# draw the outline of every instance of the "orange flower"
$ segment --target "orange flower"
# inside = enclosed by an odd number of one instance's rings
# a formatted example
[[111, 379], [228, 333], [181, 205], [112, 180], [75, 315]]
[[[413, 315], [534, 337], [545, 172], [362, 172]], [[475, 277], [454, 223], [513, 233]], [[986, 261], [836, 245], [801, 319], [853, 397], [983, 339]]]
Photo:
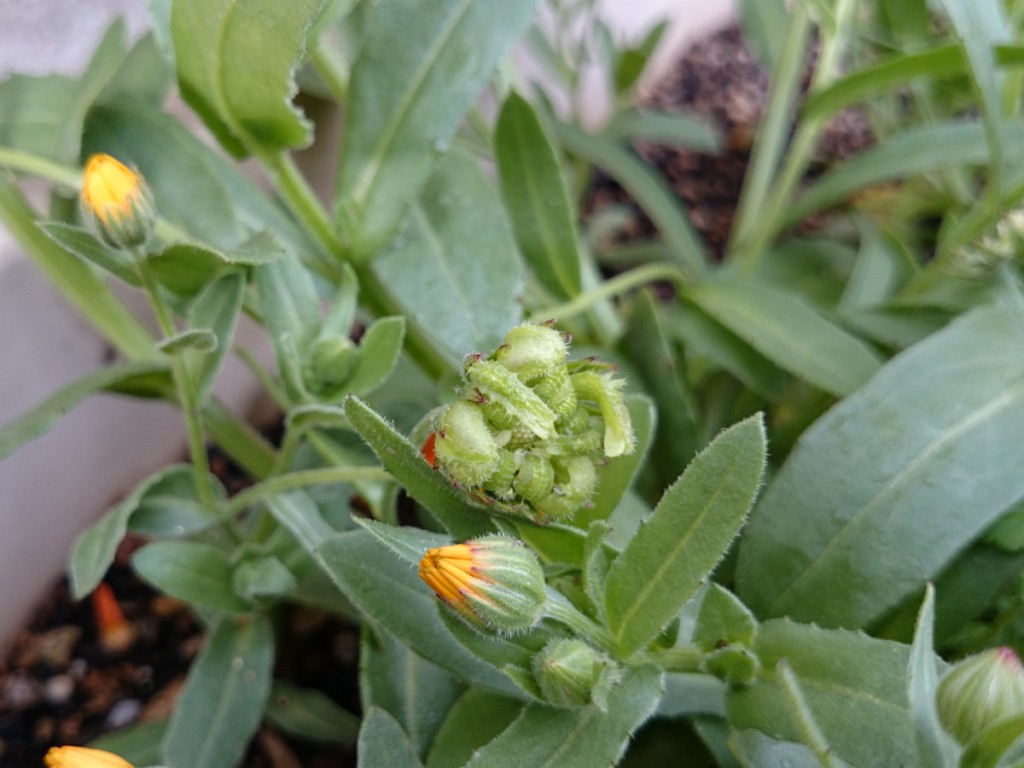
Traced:
[[130, 248], [143, 245], [151, 235], [155, 221], [155, 215], [151, 191], [142, 176], [108, 154], [97, 154], [90, 157], [85, 167], [81, 197], [83, 215], [93, 232], [103, 241], [114, 248]]
[[535, 626], [543, 614], [546, 601], [546, 590], [543, 571], [535, 555], [520, 542], [500, 535], [492, 535], [458, 544], [429, 549], [420, 562], [419, 575], [456, 614], [475, 627], [485, 627], [498, 632], [512, 633], [525, 631]]
[[44, 757], [45, 765], [49, 768], [134, 768], [127, 761], [115, 754], [102, 750], [72, 746], [52, 747]]

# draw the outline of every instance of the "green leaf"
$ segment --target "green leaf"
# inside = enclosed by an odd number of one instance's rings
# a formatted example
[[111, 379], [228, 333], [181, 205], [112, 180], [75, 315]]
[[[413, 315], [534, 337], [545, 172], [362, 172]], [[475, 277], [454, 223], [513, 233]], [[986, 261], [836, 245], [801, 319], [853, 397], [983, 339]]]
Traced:
[[[960, 120], [932, 125], [918, 125], [891, 136], [877, 146], [862, 153], [823, 175], [806, 190], [786, 212], [783, 223], [790, 224], [803, 220], [816, 211], [843, 202], [860, 189], [895, 179], [900, 179], [950, 166], [975, 165], [987, 162], [989, 154], [983, 126], [977, 123]], [[1005, 141], [1019, 141], [1019, 134]]]
[[661, 695], [663, 683], [661, 670], [649, 665], [629, 669], [620, 683], [610, 692], [606, 712], [592, 705], [571, 710], [556, 710], [541, 704], [529, 704], [518, 719], [497, 737], [475, 752], [465, 768], [519, 768], [524, 765], [533, 768], [589, 768], [616, 764], [628, 745], [629, 737], [653, 712]]
[[508, 330], [521, 321], [522, 265], [494, 186], [483, 174], [475, 160], [458, 150], [448, 155], [431, 176], [398, 239], [372, 265], [375, 274], [404, 309], [409, 321], [419, 327], [444, 353], [453, 367], [459, 366], [467, 353], [495, 348]]
[[934, 576], [1024, 494], [1024, 480], [1015, 469], [1024, 459], [1019, 436], [1024, 427], [1024, 308], [1012, 301], [975, 310], [890, 361], [868, 385], [832, 409], [807, 430], [759, 504], [742, 539], [736, 578], [740, 597], [761, 617], [786, 615], [831, 626], [860, 627], [872, 623]]
[[409, 526], [397, 526], [361, 517], [353, 517], [353, 521], [372, 535], [378, 541], [409, 565], [418, 566], [427, 549], [449, 545], [453, 542], [448, 536]]
[[454, 538], [461, 540], [473, 537], [492, 529], [489, 519], [489, 511], [481, 505], [472, 502], [425, 461], [418, 449], [363, 402], [353, 396], [345, 400], [345, 412], [352, 426], [373, 450], [382, 464], [406, 489], [410, 496], [422, 504], [438, 518]]
[[258, 605], [278, 599], [296, 591], [299, 584], [294, 574], [275, 556], [245, 557], [234, 565], [231, 582], [233, 592], [249, 603]]
[[309, 688], [302, 688], [280, 680], [274, 680], [264, 714], [266, 720], [280, 730], [304, 740], [350, 745], [355, 743], [360, 725], [359, 718], [336, 704], [322, 692]]
[[111, 249], [101, 242], [88, 230], [60, 222], [42, 222], [39, 226], [47, 235], [71, 253], [109, 272], [127, 284], [139, 287], [141, 283], [134, 264], [129, 255], [122, 251]]
[[[150, 538], [172, 537], [176, 538], [207, 529], [218, 524], [218, 520], [200, 503], [195, 484], [195, 473], [189, 465], [175, 465], [164, 472], [157, 482], [151, 485], [141, 497], [128, 522], [129, 531]], [[218, 496], [224, 497], [223, 489], [217, 484]]]
[[419, 756], [424, 759], [428, 749], [451, 707], [463, 692], [464, 686], [445, 670], [421, 658], [387, 632], [363, 631], [360, 652], [360, 700], [364, 708], [377, 707], [387, 712], [401, 725]]
[[522, 712], [524, 702], [481, 689], [469, 688], [449, 710], [446, 718], [433, 742], [427, 761], [427, 768], [462, 768], [469, 760], [476, 749], [485, 745], [508, 727]]
[[706, 653], [730, 644], [751, 645], [756, 634], [757, 624], [752, 614], [731, 592], [717, 584], [711, 583], [701, 602], [693, 641]]
[[708, 674], [667, 672], [665, 679], [665, 692], [659, 704], [658, 716], [669, 718], [678, 718], [683, 716], [708, 715], [718, 718], [725, 718], [725, 696], [728, 685], [721, 680]]
[[358, 740], [359, 765], [376, 766], [383, 768], [422, 768], [422, 763], [417, 756], [415, 747], [401, 726], [390, 714], [378, 707], [370, 707], [364, 718]]
[[770, 72], [775, 72], [781, 55], [781, 49], [785, 39], [788, 10], [783, 0], [740, 0], [740, 21], [745, 40], [756, 53], [765, 69]]
[[705, 153], [717, 153], [721, 148], [721, 140], [717, 132], [704, 120], [684, 114], [630, 109], [616, 114], [604, 130], [604, 134], [610, 138], [618, 140], [642, 140]]
[[150, 32], [143, 35], [128, 52], [118, 69], [104, 87], [96, 101], [101, 104], [122, 102], [129, 99], [147, 102], [154, 105], [163, 105], [172, 81], [172, 72], [161, 50], [154, 33]]
[[4, 426], [0, 431], [0, 459], [9, 455], [22, 445], [46, 433], [59, 421], [62, 416], [90, 395], [117, 388], [137, 378], [155, 374], [165, 374], [168, 370], [166, 362], [157, 361], [123, 363], [104, 368], [86, 376], [59, 390], [35, 407]]
[[826, 392], [842, 397], [852, 392], [865, 383], [879, 368], [880, 360], [870, 347], [820, 314], [797, 295], [762, 285], [734, 280], [704, 281], [687, 289], [686, 295], [705, 312], [775, 363]]
[[759, 731], [753, 730], [743, 730], [733, 733], [729, 738], [728, 743], [731, 750], [736, 756], [744, 768], [820, 768], [821, 762], [811, 749], [803, 744], [775, 739]]
[[[774, 670], [782, 658], [798, 679], [808, 707], [828, 744], [833, 746], [838, 757], [854, 766], [914, 765], [915, 749], [905, 683], [910, 654], [909, 646], [872, 638], [860, 633], [841, 630], [827, 630], [783, 620], [772, 620], [761, 625], [753, 649], [765, 670]], [[801, 741], [803, 734], [786, 704], [787, 694], [777, 674], [772, 674], [751, 685], [731, 687], [727, 694], [728, 721], [734, 730], [753, 728], [784, 740]]]
[[654, 451], [657, 461], [652, 463], [660, 487], [665, 487], [679, 475], [703, 443], [694, 418], [692, 402], [693, 398], [688, 386], [682, 353], [669, 339], [665, 325], [665, 315], [652, 292], [645, 291], [638, 294], [633, 305], [633, 311], [623, 343], [623, 349], [632, 362], [645, 390], [651, 394], [657, 406], [657, 429], [654, 439]]
[[346, 125], [339, 170], [337, 215], [340, 231], [357, 262], [373, 257], [396, 234], [412, 201], [418, 196], [439, 155], [445, 151], [463, 115], [491, 77], [498, 63], [531, 19], [538, 0], [437, 0], [427, 5], [417, 0], [395, 0], [373, 7], [360, 54], [352, 69]]
[[328, 538], [337, 533], [324, 519], [315, 502], [304, 490], [293, 490], [268, 496], [263, 501], [275, 520], [292, 534], [308, 554], [315, 556], [320, 545]]
[[507, 96], [499, 115], [495, 131], [495, 152], [505, 207], [509, 214], [520, 250], [541, 284], [554, 295], [563, 298], [572, 298], [580, 292], [580, 249], [572, 206], [559, 161], [551, 142], [532, 106], [514, 91]]
[[832, 83], [826, 88], [811, 94], [803, 105], [802, 112], [805, 119], [826, 118], [860, 100], [878, 96], [887, 88], [905, 84], [919, 77], [938, 77], [961, 73], [964, 69], [965, 59], [960, 45], [950, 44], [919, 52], [899, 53], [888, 57], [871, 66], [856, 71]]
[[420, 656], [451, 672], [461, 679], [510, 695], [517, 695], [516, 688], [497, 670], [474, 657], [446, 630], [439, 616], [436, 597], [418, 577], [412, 567], [389, 552], [366, 531], [355, 531], [334, 536], [322, 543], [319, 549], [320, 564], [345, 594], [367, 615], [380, 623]]
[[231, 348], [237, 323], [241, 313], [246, 286], [245, 276], [237, 273], [225, 275], [207, 287], [198, 297], [191, 308], [190, 323], [194, 328], [208, 328], [213, 335], [215, 343], [214, 349], [208, 354], [185, 353], [191, 370], [198, 401], [201, 405], [208, 400], [214, 383], [228, 352]]
[[938, 686], [938, 673], [933, 645], [933, 637], [935, 613], [935, 589], [928, 584], [918, 617], [907, 670], [907, 694], [917, 757], [916, 764], [922, 766], [935, 766], [952, 765], [956, 756], [956, 748], [949, 735], [945, 733], [940, 724], [936, 706], [936, 694]]
[[195, 768], [232, 768], [240, 763], [250, 739], [259, 725], [271, 688], [271, 676], [274, 658], [274, 633], [270, 621], [262, 616], [255, 615], [243, 617], [222, 617], [213, 625], [205, 645], [189, 672], [171, 718], [163, 744], [163, 754], [168, 765]]
[[247, 263], [239, 254], [259, 243], [259, 234], [250, 240], [250, 232], [268, 229], [298, 252], [310, 251], [307, 238], [278, 206], [271, 202], [235, 165], [188, 130], [178, 118], [153, 106], [132, 100], [98, 107], [90, 112], [83, 141], [86, 151], [106, 151], [138, 166], [153, 191], [156, 205], [162, 217], [194, 236], [196, 240], [224, 251], [232, 261]]
[[87, 112], [120, 68], [126, 56], [124, 21], [118, 19], [108, 29], [80, 78], [74, 79], [59, 75], [33, 77], [15, 74], [0, 85], [0, 145], [69, 165], [76, 165], [80, 158], [82, 130]]
[[164, 719], [155, 721], [137, 722], [131, 725], [108, 732], [87, 744], [88, 748], [101, 749], [115, 754], [135, 765], [155, 765], [163, 761], [160, 745], [166, 731], [167, 723]]
[[140, 577], [165, 593], [181, 600], [223, 611], [244, 613], [251, 607], [234, 592], [232, 584], [232, 566], [228, 554], [213, 545], [191, 541], [168, 540], [150, 543], [137, 552], [132, 559], [133, 567]]
[[294, 79], [295, 72], [304, 57], [307, 33], [324, 0], [297, 0], [284, 4], [268, 0], [178, 0], [171, 7], [171, 29], [181, 93], [226, 149], [237, 155], [253, 152], [272, 153], [307, 145], [311, 137], [310, 125], [290, 101], [297, 91]]
[[204, 288], [223, 274], [228, 269], [228, 260], [222, 253], [215, 249], [200, 244], [180, 242], [170, 245], [147, 258], [147, 267], [158, 283], [175, 295], [186, 300], [191, 300]]
[[311, 274], [294, 253], [289, 252], [281, 257], [258, 267], [253, 272], [254, 279], [260, 298], [260, 306], [264, 320], [278, 353], [279, 362], [284, 355], [281, 339], [286, 336], [292, 338], [300, 357], [304, 357], [310, 346], [319, 333], [321, 322], [320, 300]]
[[364, 396], [385, 382], [397, 365], [400, 356], [405, 335], [405, 318], [400, 316], [382, 318], [373, 323], [359, 341], [358, 366], [352, 376], [345, 384], [346, 389], [356, 396]]
[[1001, 761], [1005, 754], [1024, 734], [1024, 715], [1016, 715], [998, 721], [986, 729], [967, 745], [960, 762], [961, 768], [996, 768], [996, 766], [1020, 766], [1020, 747], [1015, 751], [1013, 763]]
[[608, 622], [622, 656], [626, 658], [654, 638], [677, 613], [723, 556], [742, 525], [760, 485], [766, 458], [766, 440], [762, 418], [759, 414], [736, 425], [721, 434], [693, 460], [681, 476], [666, 492], [650, 517], [644, 523], [611, 567], [607, 581], [606, 607]]
[[[77, 536], [73, 546], [68, 570], [73, 599], [80, 600], [95, 589], [113, 562], [117, 547], [127, 531], [130, 520], [134, 513], [142, 508], [150, 496], [160, 496], [168, 489], [182, 489], [182, 475], [192, 475], [191, 467], [183, 465], [171, 465], [160, 470], [144, 480], [123, 500], [104, 514], [99, 520]], [[191, 483], [193, 492], [195, 483]]]
[[158, 343], [157, 348], [164, 352], [172, 355], [186, 351], [192, 351], [202, 354], [206, 354], [216, 350], [218, 343], [217, 336], [211, 330], [194, 328], [178, 332], [170, 337], [163, 339]]
[[570, 152], [605, 170], [623, 186], [651, 219], [670, 248], [673, 259], [691, 277], [698, 277], [704, 272], [709, 258], [705, 248], [692, 227], [675, 194], [658, 175], [637, 157], [615, 142], [604, 137], [593, 136], [568, 125], [558, 125], [558, 137]]

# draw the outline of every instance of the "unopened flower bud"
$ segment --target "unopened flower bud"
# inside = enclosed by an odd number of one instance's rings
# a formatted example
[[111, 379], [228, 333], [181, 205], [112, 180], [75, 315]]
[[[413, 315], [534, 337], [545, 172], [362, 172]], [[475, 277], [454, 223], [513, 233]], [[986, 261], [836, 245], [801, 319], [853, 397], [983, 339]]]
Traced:
[[569, 708], [588, 704], [597, 685], [609, 663], [604, 656], [580, 639], [561, 638], [550, 641], [533, 659], [534, 676], [546, 701], [555, 706]]
[[547, 597], [543, 570], [535, 555], [523, 544], [506, 536], [490, 535], [458, 544], [429, 549], [419, 564], [419, 575], [446, 605], [472, 626], [506, 634], [524, 632], [535, 626], [542, 616]]
[[46, 754], [44, 758], [45, 765], [49, 768], [132, 768], [131, 764], [118, 755], [102, 750], [72, 746], [52, 747]]
[[500, 363], [480, 358], [471, 358], [465, 367], [465, 375], [474, 388], [487, 400], [499, 404], [523, 426], [539, 438], [546, 439], [555, 436], [555, 414], [543, 400], [514, 374]]
[[959, 662], [940, 681], [937, 693], [937, 704], [940, 723], [962, 744], [966, 744], [997, 722], [1010, 717], [1024, 715], [1024, 670], [1016, 653], [1007, 646], [988, 650]]
[[353, 373], [357, 365], [358, 351], [347, 337], [339, 336], [327, 336], [318, 339], [311, 345], [308, 361], [305, 367], [304, 376], [307, 385], [312, 392], [322, 396], [330, 396], [337, 393]]
[[155, 209], [151, 191], [141, 175], [109, 155], [97, 154], [90, 157], [85, 168], [81, 193], [81, 207], [84, 219], [96, 236], [108, 245], [117, 249], [127, 249], [144, 245], [151, 235], [155, 224]]
[[568, 354], [566, 341], [563, 335], [549, 325], [525, 324], [514, 328], [507, 333], [502, 343], [494, 353], [494, 359], [513, 372], [524, 382], [529, 383], [547, 375], [564, 364]]
[[464, 486], [473, 487], [482, 484], [497, 469], [499, 462], [499, 447], [486, 423], [482, 412], [478, 406], [464, 401], [457, 401], [448, 407], [439, 420], [434, 449], [437, 460], [454, 481]]

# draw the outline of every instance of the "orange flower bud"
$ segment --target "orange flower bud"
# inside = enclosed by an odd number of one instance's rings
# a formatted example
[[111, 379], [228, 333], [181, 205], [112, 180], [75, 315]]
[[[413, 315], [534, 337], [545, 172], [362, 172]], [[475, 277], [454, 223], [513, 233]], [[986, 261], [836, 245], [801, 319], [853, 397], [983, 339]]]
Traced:
[[155, 222], [155, 214], [151, 191], [142, 176], [110, 155], [97, 154], [90, 157], [85, 167], [81, 197], [81, 205], [84, 218], [96, 236], [113, 248], [125, 249], [143, 245], [152, 233]]
[[102, 750], [72, 746], [52, 747], [44, 757], [45, 765], [49, 768], [134, 768], [127, 761], [115, 754]]

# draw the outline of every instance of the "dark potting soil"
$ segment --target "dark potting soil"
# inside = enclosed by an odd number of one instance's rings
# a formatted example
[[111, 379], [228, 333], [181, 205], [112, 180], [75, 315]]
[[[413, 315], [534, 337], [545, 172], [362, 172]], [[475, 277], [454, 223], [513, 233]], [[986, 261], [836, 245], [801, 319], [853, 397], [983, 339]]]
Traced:
[[[165, 720], [203, 639], [202, 629], [184, 604], [157, 594], [133, 575], [126, 562], [140, 542], [126, 541], [105, 580], [121, 608], [135, 637], [129, 648], [113, 651], [100, 643], [92, 601], [72, 602], [65, 580], [60, 581], [0, 658], [0, 767], [37, 768], [50, 745], [86, 743], [102, 734], [128, 724]], [[757, 124], [764, 107], [768, 78], [755, 56], [746, 48], [738, 29], [732, 26], [693, 45], [648, 98], [644, 106], [670, 111], [682, 110], [702, 117], [720, 130], [724, 147], [716, 156], [641, 142], [634, 149], [661, 173], [686, 206], [693, 225], [717, 255], [725, 248]], [[276, 673], [295, 684], [319, 689], [341, 706], [358, 715], [358, 629], [334, 617], [296, 609], [281, 622], [287, 629], [281, 643]], [[343, 768], [356, 765], [354, 749], [298, 741], [263, 725], [246, 756], [243, 768]], [[846, 112], [833, 121], [818, 150], [824, 164], [862, 149], [873, 140], [865, 119], [858, 112]], [[597, 174], [586, 214], [612, 203], [633, 208], [637, 216], [622, 237], [638, 240], [653, 235], [653, 227], [612, 179]], [[231, 491], [246, 484], [225, 461], [214, 456], [213, 465]]]

